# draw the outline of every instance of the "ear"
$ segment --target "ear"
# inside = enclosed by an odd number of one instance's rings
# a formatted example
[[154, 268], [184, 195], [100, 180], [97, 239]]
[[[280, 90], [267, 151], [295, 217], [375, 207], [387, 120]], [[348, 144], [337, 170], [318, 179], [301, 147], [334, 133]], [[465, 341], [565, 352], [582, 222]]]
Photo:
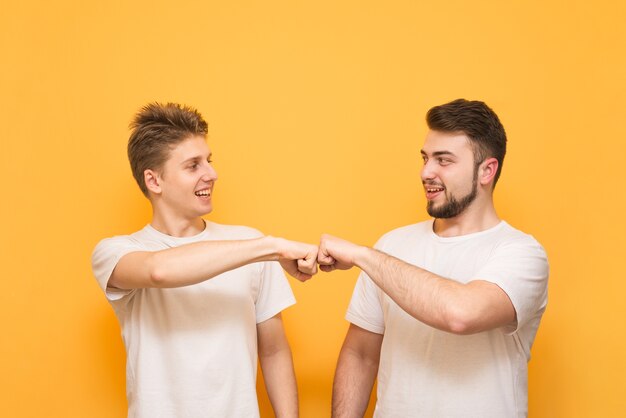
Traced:
[[498, 169], [499, 164], [496, 158], [488, 158], [480, 164], [479, 173], [479, 180], [481, 185], [486, 185], [493, 184], [494, 179]]
[[147, 168], [144, 172], [144, 181], [148, 190], [155, 194], [161, 194], [160, 178], [157, 172]]

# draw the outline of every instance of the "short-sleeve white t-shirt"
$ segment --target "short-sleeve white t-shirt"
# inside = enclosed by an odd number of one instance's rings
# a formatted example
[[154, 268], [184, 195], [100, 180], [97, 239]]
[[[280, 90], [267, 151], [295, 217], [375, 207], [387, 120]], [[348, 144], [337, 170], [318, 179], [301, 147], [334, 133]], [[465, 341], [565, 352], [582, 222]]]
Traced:
[[384, 335], [378, 375], [376, 417], [475, 417], [486, 418], [527, 417], [527, 363], [530, 358], [530, 350], [547, 303], [548, 264], [546, 254], [541, 246], [532, 236], [522, 233], [503, 221], [494, 227], [477, 233], [454, 237], [440, 237], [433, 232], [433, 220], [396, 229], [383, 236], [375, 246], [379, 250], [438, 275], [463, 283], [475, 280], [489, 281], [503, 289], [513, 303], [517, 317], [517, 325], [508, 329], [502, 328], [466, 336], [456, 335], [432, 328], [407, 314], [363, 272], [358, 279], [346, 317], [348, 321], [364, 329]]
[[107, 283], [116, 264], [126, 254], [136, 251], [156, 251], [200, 241], [253, 239], [261, 236], [260, 232], [248, 227], [222, 225], [206, 221], [206, 229], [196, 236], [179, 238], [161, 233], [149, 225], [134, 234], [104, 239], [95, 248], [92, 257], [94, 275], [118, 317], [127, 354], [127, 395], [129, 407], [128, 418], [241, 417], [259, 417], [256, 389], [257, 353], [256, 325], [274, 316], [295, 302], [294, 295], [278, 262], [253, 263], [219, 275], [209, 280], [190, 286], [167, 289], [149, 288], [126, 291], [108, 287]]

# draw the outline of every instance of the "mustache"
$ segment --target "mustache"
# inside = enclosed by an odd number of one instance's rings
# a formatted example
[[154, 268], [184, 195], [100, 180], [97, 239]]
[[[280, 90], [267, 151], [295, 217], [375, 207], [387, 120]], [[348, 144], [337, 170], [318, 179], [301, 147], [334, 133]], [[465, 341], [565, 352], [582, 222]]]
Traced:
[[422, 181], [423, 186], [433, 186], [444, 187], [445, 189], [445, 185], [442, 183], [435, 182], [429, 181]]

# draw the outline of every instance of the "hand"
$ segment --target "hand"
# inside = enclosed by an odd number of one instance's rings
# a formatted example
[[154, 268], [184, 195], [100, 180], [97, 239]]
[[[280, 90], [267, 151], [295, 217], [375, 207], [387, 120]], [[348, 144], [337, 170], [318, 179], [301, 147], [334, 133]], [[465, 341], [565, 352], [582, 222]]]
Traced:
[[327, 234], [323, 234], [321, 238], [317, 257], [317, 261], [322, 271], [329, 272], [338, 269], [344, 270], [352, 268], [356, 264], [355, 259], [357, 254], [362, 247], [345, 240]]
[[293, 277], [303, 282], [310, 279], [313, 275], [317, 273], [317, 263], [318, 247], [314, 245], [278, 238], [279, 245], [278, 260], [284, 270]]

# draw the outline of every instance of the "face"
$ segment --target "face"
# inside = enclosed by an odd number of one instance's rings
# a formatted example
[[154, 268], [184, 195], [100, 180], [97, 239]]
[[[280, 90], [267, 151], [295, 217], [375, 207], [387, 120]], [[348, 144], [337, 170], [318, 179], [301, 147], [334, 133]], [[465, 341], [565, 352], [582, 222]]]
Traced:
[[478, 193], [478, 166], [474, 161], [474, 154], [468, 137], [462, 133], [449, 133], [430, 130], [428, 134], [421, 152], [424, 163], [421, 173], [422, 180], [427, 200], [427, 210], [430, 216], [437, 218], [453, 218], [464, 212], [475, 199]]
[[212, 211], [212, 196], [217, 174], [211, 164], [211, 152], [204, 137], [198, 136], [193, 136], [177, 144], [170, 152], [169, 157], [162, 168], [157, 174], [160, 190], [160, 197], [162, 202], [170, 211], [187, 218], [192, 218], [204, 215]]

